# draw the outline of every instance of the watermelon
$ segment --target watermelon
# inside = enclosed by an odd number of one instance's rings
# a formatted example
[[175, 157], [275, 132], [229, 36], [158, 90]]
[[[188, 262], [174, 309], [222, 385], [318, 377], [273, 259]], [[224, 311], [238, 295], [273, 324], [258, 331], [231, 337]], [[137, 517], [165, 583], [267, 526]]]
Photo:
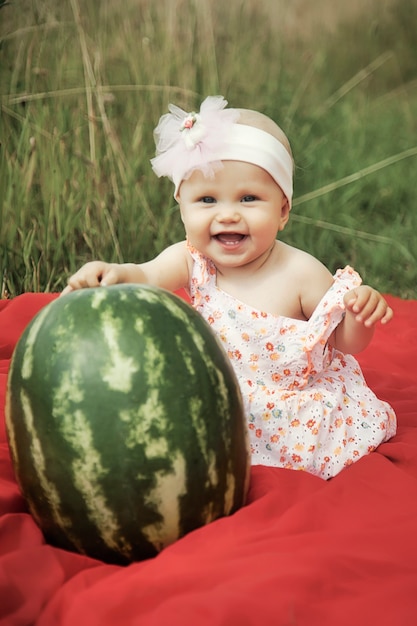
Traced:
[[186, 301], [168, 291], [144, 285], [117, 285], [75, 291], [46, 305], [28, 325], [16, 346], [9, 370], [6, 404], [6, 424], [9, 446], [17, 480], [30, 512], [49, 543], [111, 563], [126, 564], [151, 557], [184, 535], [221, 517], [232, 514], [245, 504], [250, 463], [243, 407], [238, 384], [227, 356], [208, 324]]

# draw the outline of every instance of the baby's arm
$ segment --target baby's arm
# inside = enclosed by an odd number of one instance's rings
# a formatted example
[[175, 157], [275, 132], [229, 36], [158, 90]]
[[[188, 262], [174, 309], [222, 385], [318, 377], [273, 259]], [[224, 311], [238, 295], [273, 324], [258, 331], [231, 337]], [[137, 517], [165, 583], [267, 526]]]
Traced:
[[381, 294], [370, 286], [362, 285], [346, 293], [344, 297], [344, 304], [346, 308], [346, 315], [342, 321], [335, 330], [330, 341], [333, 346], [344, 353], [354, 354], [363, 350], [370, 342], [373, 336], [375, 328], [375, 324], [379, 321], [383, 324], [387, 323], [393, 318], [393, 312]]
[[69, 278], [67, 287], [63, 290], [62, 295], [78, 289], [91, 287], [106, 286], [121, 283], [144, 283], [165, 288], [172, 291], [188, 286], [189, 280], [189, 256], [185, 242], [180, 242], [169, 247], [154, 259], [148, 262], [141, 264], [128, 263], [120, 264], [95, 261], [87, 263]]

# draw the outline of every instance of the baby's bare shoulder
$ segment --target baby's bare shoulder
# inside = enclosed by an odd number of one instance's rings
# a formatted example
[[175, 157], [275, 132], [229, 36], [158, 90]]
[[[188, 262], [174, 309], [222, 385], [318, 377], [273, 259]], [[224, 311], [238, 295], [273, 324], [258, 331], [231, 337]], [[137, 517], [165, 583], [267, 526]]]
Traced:
[[282, 249], [283, 258], [285, 259], [284, 264], [286, 268], [286, 275], [291, 284], [296, 285], [300, 304], [304, 316], [308, 319], [324, 295], [333, 283], [333, 279], [332, 275], [325, 265], [315, 257], [304, 251], [284, 244], [285, 248]]
[[321, 275], [331, 279], [331, 274], [324, 264], [319, 260], [308, 252], [281, 242], [279, 242], [279, 255], [289, 271], [299, 274], [305, 275], [309, 279], [315, 277], [320, 278]]

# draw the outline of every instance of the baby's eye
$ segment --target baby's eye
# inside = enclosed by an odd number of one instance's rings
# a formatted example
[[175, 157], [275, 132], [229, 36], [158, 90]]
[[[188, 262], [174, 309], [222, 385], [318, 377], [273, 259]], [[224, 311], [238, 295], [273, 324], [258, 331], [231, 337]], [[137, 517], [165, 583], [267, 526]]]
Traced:
[[200, 202], [204, 203], [205, 204], [212, 204], [216, 202], [215, 198], [211, 196], [204, 196], [200, 198]]
[[254, 202], [256, 200], [256, 196], [252, 195], [246, 195], [241, 198], [241, 202]]

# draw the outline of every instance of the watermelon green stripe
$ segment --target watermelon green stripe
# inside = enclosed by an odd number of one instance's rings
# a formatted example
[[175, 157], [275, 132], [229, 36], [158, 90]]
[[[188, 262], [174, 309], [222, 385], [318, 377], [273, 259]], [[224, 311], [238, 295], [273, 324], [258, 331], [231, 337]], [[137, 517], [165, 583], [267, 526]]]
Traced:
[[[61, 529], [64, 534], [71, 538], [71, 543], [80, 550], [82, 546], [78, 541], [76, 536], [72, 534], [72, 521], [67, 517], [62, 515], [61, 506], [61, 495], [58, 489], [48, 478], [46, 464], [41, 442], [38, 437], [34, 425], [35, 422], [29, 399], [26, 394], [22, 391], [20, 396], [20, 400], [22, 408], [22, 415], [27, 430], [30, 434], [30, 446], [25, 455], [32, 460], [32, 465], [35, 472], [35, 477], [43, 493], [47, 493], [50, 510], [54, 524]], [[13, 458], [18, 459], [14, 429], [10, 427], [8, 433]], [[28, 504], [37, 523], [42, 527], [42, 515], [38, 513], [37, 508], [32, 506], [32, 502], [30, 499]], [[14, 467], [17, 474], [20, 473], [17, 460]]]
[[158, 552], [181, 537], [181, 510], [179, 504], [179, 498], [186, 495], [186, 461], [178, 450], [173, 459], [173, 471], [168, 477], [163, 473], [157, 473], [155, 485], [146, 498], [146, 503], [150, 506], [157, 506], [161, 516], [161, 521], [144, 527], [143, 526], [142, 531], [150, 543], [156, 547]]
[[112, 549], [120, 549], [123, 554], [130, 554], [124, 539], [121, 535], [121, 530], [117, 517], [112, 509], [107, 503], [106, 495], [103, 490], [102, 479], [110, 471], [103, 466], [101, 456], [94, 446], [94, 440], [92, 430], [87, 417], [80, 411], [75, 411], [71, 416], [67, 416], [63, 421], [62, 431], [66, 439], [77, 452], [77, 456], [72, 460], [72, 474], [74, 478], [74, 484], [84, 501], [89, 519], [93, 522], [104, 543]]
[[37, 335], [43, 323], [44, 318], [48, 313], [46, 309], [40, 311], [31, 325], [27, 336], [26, 343], [26, 347], [25, 354], [24, 358], [22, 362], [22, 378], [28, 379], [31, 377], [33, 365], [33, 350]]
[[49, 500], [54, 519], [59, 526], [64, 529], [65, 527], [70, 525], [69, 520], [62, 518], [60, 509], [61, 499], [60, 492], [52, 482], [48, 478], [46, 472], [46, 465], [41, 442], [34, 427], [35, 420], [32, 411], [30, 401], [26, 393], [22, 391], [20, 397], [25, 425], [31, 436], [31, 443], [29, 453], [32, 457], [33, 463], [41, 489], [49, 494]]
[[233, 513], [244, 503], [248, 480], [249, 457], [244, 417], [239, 387], [228, 359], [206, 322], [187, 304], [173, 294], [143, 285], [120, 285], [115, 287], [80, 290], [50, 303], [29, 325], [16, 347], [9, 373], [6, 419], [9, 441], [19, 483], [35, 519], [50, 542], [111, 562], [126, 563], [151, 556], [187, 533], [222, 516]]

